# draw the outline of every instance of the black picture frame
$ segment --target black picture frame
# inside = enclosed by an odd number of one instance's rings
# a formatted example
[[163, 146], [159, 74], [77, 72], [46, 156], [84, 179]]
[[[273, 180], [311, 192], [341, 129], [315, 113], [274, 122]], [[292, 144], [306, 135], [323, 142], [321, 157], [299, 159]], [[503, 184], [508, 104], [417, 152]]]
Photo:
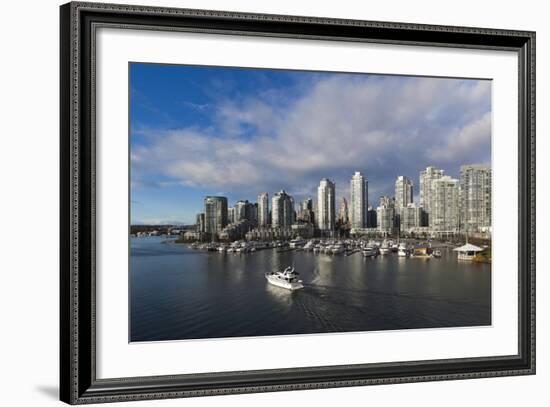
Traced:
[[[60, 6], [60, 144], [61, 154], [60, 177], [61, 189], [60, 202], [60, 399], [67, 403], [76, 404], [304, 389], [517, 375], [535, 374], [535, 32], [320, 18], [106, 4], [74, 2]], [[340, 41], [351, 41], [512, 51], [517, 52], [519, 61], [519, 166], [518, 170], [519, 190], [519, 260], [518, 264], [519, 286], [519, 348], [517, 354], [506, 356], [347, 365], [217, 373], [102, 379], [96, 379], [95, 312], [95, 106], [94, 34], [97, 27], [108, 25], [130, 29], [167, 30]]]

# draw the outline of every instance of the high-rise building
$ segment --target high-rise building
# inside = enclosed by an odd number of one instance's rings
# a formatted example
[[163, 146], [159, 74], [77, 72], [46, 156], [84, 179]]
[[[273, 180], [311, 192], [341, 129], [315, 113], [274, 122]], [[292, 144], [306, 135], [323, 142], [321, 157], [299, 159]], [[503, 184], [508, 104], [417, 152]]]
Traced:
[[228, 210], [228, 224], [234, 223], [235, 221], [235, 208], [233, 207], [229, 207]]
[[292, 196], [290, 196], [291, 209], [291, 213], [292, 217], [291, 220], [291, 224], [294, 224], [296, 221], [296, 215], [295, 204], [294, 197]]
[[251, 203], [250, 206], [250, 220], [252, 223], [253, 224], [257, 225], [258, 221], [258, 203]]
[[355, 172], [350, 181], [350, 204], [351, 208], [350, 213], [351, 228], [364, 228], [366, 224], [366, 219], [368, 204], [368, 180], [359, 172]]
[[458, 232], [459, 226], [459, 181], [448, 176], [444, 176], [440, 178], [433, 180], [430, 194], [431, 200], [430, 205], [429, 222], [432, 232], [439, 234], [453, 234]]
[[244, 220], [254, 223], [256, 223], [258, 219], [258, 212], [257, 205], [246, 200], [240, 200], [235, 203], [234, 207], [234, 211], [233, 222], [237, 223], [238, 222]]
[[413, 183], [408, 177], [404, 176], [398, 176], [395, 183], [395, 205], [397, 209], [404, 207], [413, 202]]
[[272, 221], [271, 223], [273, 228], [282, 227], [290, 227], [293, 223], [294, 214], [293, 203], [291, 196], [287, 194], [284, 190], [279, 191], [272, 198]]
[[428, 166], [426, 169], [420, 172], [419, 182], [420, 194], [420, 205], [428, 215], [428, 223], [429, 221], [429, 217], [431, 201], [431, 195], [432, 181], [440, 178], [444, 176], [444, 170], [435, 168], [434, 166]]
[[205, 232], [205, 214], [203, 213], [198, 213], [196, 217], [196, 232]]
[[388, 196], [381, 196], [379, 200], [379, 206], [382, 207], [390, 207], [395, 208], [395, 199]]
[[335, 183], [325, 177], [320, 182], [318, 189], [317, 218], [317, 226], [320, 231], [333, 231], [335, 228], [335, 220], [336, 216], [335, 211]]
[[306, 198], [300, 203], [297, 218], [298, 221], [314, 224], [313, 202], [311, 198]]
[[300, 203], [300, 210], [302, 211], [306, 211], [308, 210], [312, 211], [313, 209], [313, 202], [311, 198], [309, 197], [305, 199]]
[[226, 197], [216, 196], [207, 196], [204, 200], [204, 206], [205, 224], [204, 231], [213, 237], [219, 233], [228, 223], [228, 206]]
[[377, 213], [376, 217], [377, 225], [379, 232], [383, 234], [393, 234], [395, 226], [395, 200], [387, 196], [380, 196], [380, 204], [377, 209]]
[[337, 220], [340, 225], [346, 225], [350, 222], [349, 216], [348, 203], [345, 197], [342, 197], [340, 201], [338, 216]]
[[367, 228], [376, 228], [377, 226], [377, 210], [371, 206], [368, 206], [367, 213], [367, 218], [366, 222], [367, 224]]
[[460, 173], [460, 212], [461, 224], [464, 232], [477, 232], [487, 230], [491, 225], [491, 206], [492, 184], [492, 172], [490, 166], [478, 164], [480, 165], [467, 165], [461, 166]]
[[269, 200], [267, 192], [262, 192], [258, 197], [258, 223], [260, 227], [266, 227], [269, 223]]
[[406, 232], [417, 227], [421, 226], [422, 218], [422, 209], [413, 203], [409, 203], [408, 205], [403, 207], [399, 208], [400, 216], [400, 232]]

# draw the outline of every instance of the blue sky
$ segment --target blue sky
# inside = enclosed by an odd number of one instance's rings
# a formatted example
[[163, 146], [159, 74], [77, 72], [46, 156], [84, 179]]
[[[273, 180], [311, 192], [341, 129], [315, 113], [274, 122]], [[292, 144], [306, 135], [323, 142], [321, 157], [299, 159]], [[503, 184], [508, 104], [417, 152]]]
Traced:
[[260, 192], [273, 193], [284, 188], [298, 201], [309, 196], [315, 199], [319, 180], [325, 176], [335, 181], [338, 197], [349, 195], [349, 180], [354, 171], [362, 171], [369, 180], [369, 202], [376, 205], [380, 194], [392, 195], [395, 178], [399, 175], [410, 176], [418, 194], [418, 173], [428, 165], [435, 165], [446, 170], [449, 175], [457, 176], [461, 164], [491, 163], [491, 81], [377, 75], [132, 63], [130, 69], [131, 223], [193, 223], [197, 212], [201, 212], [204, 195], [226, 195], [231, 206], [239, 198], [254, 201]]

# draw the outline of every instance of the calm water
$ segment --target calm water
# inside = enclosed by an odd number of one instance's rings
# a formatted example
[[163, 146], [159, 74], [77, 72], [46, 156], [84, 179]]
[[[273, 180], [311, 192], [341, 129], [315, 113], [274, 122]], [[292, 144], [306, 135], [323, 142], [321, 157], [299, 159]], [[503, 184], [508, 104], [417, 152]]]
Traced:
[[[398, 257], [395, 253], [366, 260], [359, 252], [350, 256], [338, 255], [334, 256], [301, 252], [278, 253], [272, 249], [246, 254], [223, 254], [189, 249], [183, 245], [167, 244], [161, 237], [131, 238], [131, 341], [142, 341], [333, 332], [491, 325], [491, 265], [457, 261], [454, 252], [445, 250], [441, 259], [424, 260]], [[292, 292], [268, 284], [264, 276], [264, 272], [283, 268], [294, 263], [305, 285], [304, 289]]]

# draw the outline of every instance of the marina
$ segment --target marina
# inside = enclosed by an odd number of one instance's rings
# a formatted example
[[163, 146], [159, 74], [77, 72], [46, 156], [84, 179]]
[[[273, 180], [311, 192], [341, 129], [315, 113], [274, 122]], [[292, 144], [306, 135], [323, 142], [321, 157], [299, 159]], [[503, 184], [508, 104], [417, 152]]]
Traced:
[[[176, 244], [170, 237], [153, 236], [130, 239], [131, 322], [130, 341], [145, 341], [297, 334], [473, 326], [491, 325], [491, 264], [468, 261], [459, 261], [453, 245], [432, 242], [431, 257], [416, 255], [414, 248], [428, 243], [419, 241], [387, 242], [389, 249], [386, 254], [381, 254], [383, 240], [326, 239], [307, 239], [305, 244], [291, 249], [289, 241], [186, 244]], [[284, 270], [293, 265], [304, 288], [290, 290], [271, 284], [265, 274]], [[398, 255], [400, 244], [409, 254], [403, 257]]]
[[469, 244], [455, 248], [457, 244], [410, 239], [395, 243], [391, 240], [387, 240], [337, 239], [304, 239], [299, 236], [289, 241], [236, 241], [228, 245], [224, 243], [194, 243], [186, 245], [189, 249], [207, 251], [216, 251], [223, 254], [230, 253], [245, 254], [267, 249], [274, 249], [278, 252], [301, 251], [310, 252], [314, 254], [337, 255], [349, 256], [360, 253], [367, 258], [374, 258], [395, 253], [400, 257], [428, 259], [432, 258], [436, 259], [441, 257], [441, 249], [453, 248], [458, 254], [457, 258], [461, 260], [475, 260], [475, 254], [485, 249]]

